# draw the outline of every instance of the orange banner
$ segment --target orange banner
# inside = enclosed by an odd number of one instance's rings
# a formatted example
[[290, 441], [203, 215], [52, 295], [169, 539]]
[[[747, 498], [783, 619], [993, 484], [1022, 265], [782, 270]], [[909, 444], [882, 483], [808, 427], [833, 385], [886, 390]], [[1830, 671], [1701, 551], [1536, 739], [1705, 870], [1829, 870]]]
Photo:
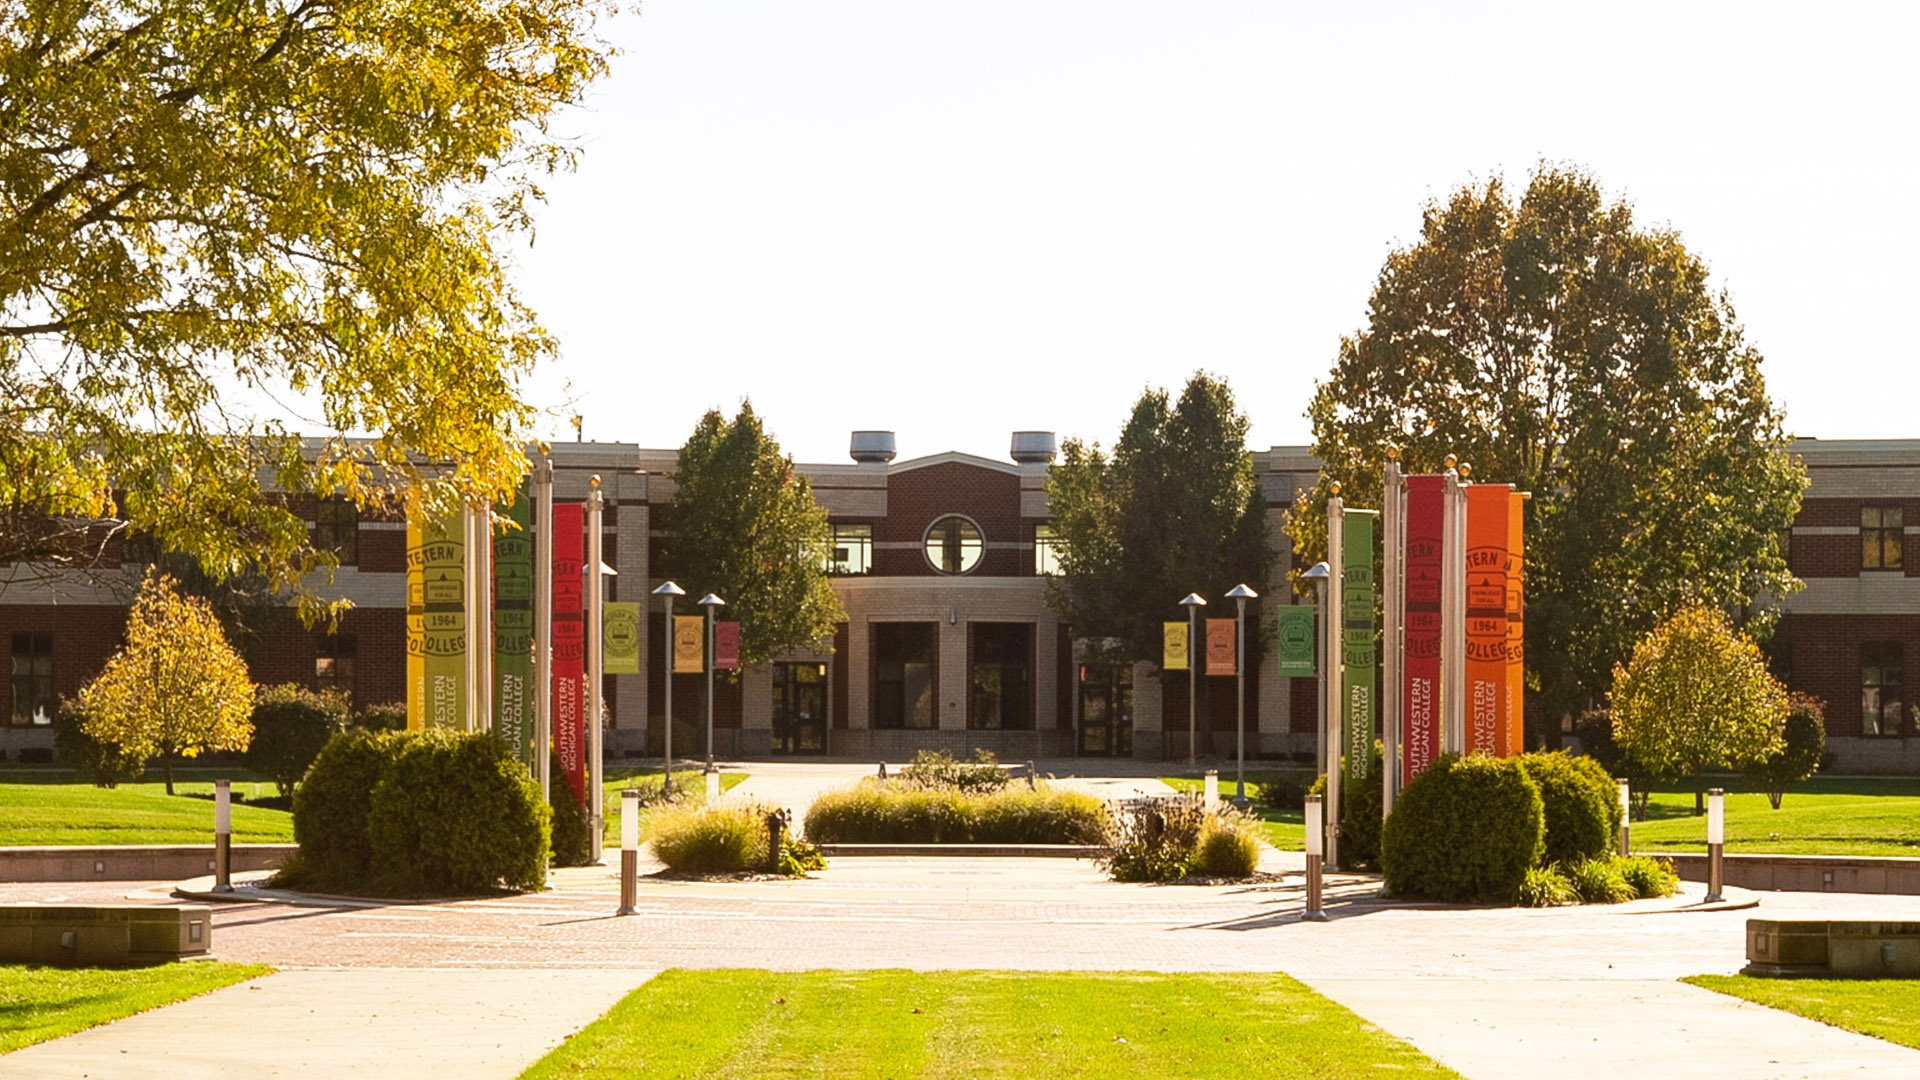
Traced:
[[1206, 619], [1206, 674], [1210, 676], [1230, 676], [1236, 673], [1235, 637], [1236, 627], [1234, 619]]
[[1525, 496], [1516, 491], [1510, 494], [1508, 523], [1509, 527], [1507, 574], [1507, 694], [1508, 738], [1504, 745], [1505, 756], [1516, 756], [1524, 752], [1524, 522]]
[[1468, 752], [1501, 756], [1509, 753], [1510, 703], [1508, 699], [1507, 572], [1511, 489], [1509, 485], [1475, 484], [1467, 487], [1465, 632], [1466, 748]]

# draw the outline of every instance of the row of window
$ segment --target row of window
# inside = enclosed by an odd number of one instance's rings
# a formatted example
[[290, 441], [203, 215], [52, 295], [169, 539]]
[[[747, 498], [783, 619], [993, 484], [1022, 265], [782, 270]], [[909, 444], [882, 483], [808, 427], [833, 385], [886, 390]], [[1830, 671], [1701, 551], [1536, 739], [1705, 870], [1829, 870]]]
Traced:
[[[1022, 623], [970, 623], [971, 647], [967, 728], [987, 730], [1030, 730], [1033, 726], [1031, 693], [1032, 677], [1033, 625]], [[872, 726], [877, 729], [932, 729], [935, 725], [935, 689], [937, 626], [932, 623], [873, 623], [873, 675]]]
[[[11, 643], [11, 704], [9, 719], [12, 725], [50, 725], [57, 703], [54, 680], [54, 635], [50, 632], [13, 633]], [[357, 652], [356, 638], [346, 635], [321, 636], [317, 643], [313, 685], [316, 690], [337, 690], [353, 698]]]
[[[978, 566], [985, 549], [985, 541], [977, 525], [969, 519], [958, 515], [948, 515], [935, 522], [927, 531], [924, 542], [924, 554], [930, 566], [942, 574], [967, 574]], [[831, 539], [825, 563], [827, 572], [836, 575], [858, 575], [870, 573], [873, 565], [873, 528], [871, 524], [834, 523], [831, 527]], [[1038, 575], [1057, 575], [1061, 569], [1059, 541], [1050, 525], [1040, 524], [1033, 528], [1033, 572]]]

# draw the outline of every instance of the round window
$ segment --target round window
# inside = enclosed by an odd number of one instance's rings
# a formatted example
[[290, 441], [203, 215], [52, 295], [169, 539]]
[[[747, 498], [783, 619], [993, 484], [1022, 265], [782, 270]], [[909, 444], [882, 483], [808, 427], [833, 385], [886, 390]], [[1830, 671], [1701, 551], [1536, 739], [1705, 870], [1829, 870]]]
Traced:
[[960, 574], [969, 572], [977, 566], [984, 551], [984, 542], [978, 527], [969, 519], [956, 515], [950, 515], [937, 520], [927, 532], [925, 543], [926, 556], [932, 566], [941, 573]]

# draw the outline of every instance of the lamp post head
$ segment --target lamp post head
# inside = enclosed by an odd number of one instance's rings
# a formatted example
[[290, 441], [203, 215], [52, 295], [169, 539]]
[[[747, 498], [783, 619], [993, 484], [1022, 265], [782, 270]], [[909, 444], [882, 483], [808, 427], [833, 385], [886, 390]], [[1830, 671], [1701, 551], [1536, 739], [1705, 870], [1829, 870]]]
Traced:
[[1256, 598], [1259, 594], [1242, 582], [1226, 593], [1227, 597], [1241, 600]]
[[1321, 560], [1302, 573], [1303, 578], [1317, 582], [1323, 582], [1330, 577], [1330, 569], [1328, 563]]
[[1178, 603], [1182, 606], [1190, 608], [1207, 605], [1207, 600], [1196, 593], [1190, 593]]
[[652, 590], [652, 595], [667, 597], [677, 597], [686, 595], [685, 591], [673, 581], [669, 580]]
[[712, 608], [725, 605], [726, 601], [710, 591], [696, 602], [698, 606]]

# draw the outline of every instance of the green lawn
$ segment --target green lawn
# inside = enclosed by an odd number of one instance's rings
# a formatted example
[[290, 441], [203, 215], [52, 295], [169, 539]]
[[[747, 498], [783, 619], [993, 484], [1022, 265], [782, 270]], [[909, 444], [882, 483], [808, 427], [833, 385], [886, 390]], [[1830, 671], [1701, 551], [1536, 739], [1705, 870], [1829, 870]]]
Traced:
[[[1250, 809], [1260, 820], [1268, 842], [1279, 851], [1303, 851], [1305, 834], [1303, 810], [1278, 810], [1259, 805], [1256, 784], [1283, 778], [1310, 787], [1315, 775], [1304, 771], [1247, 770], [1246, 777], [1249, 798], [1255, 800]], [[1160, 780], [1180, 791], [1201, 794], [1204, 789], [1204, 778], [1163, 775]], [[1231, 799], [1236, 787], [1233, 772], [1222, 770], [1218, 786], [1223, 800]]]
[[[140, 844], [212, 844], [214, 833], [214, 806], [210, 799], [188, 797], [188, 793], [211, 794], [216, 776], [234, 778], [234, 791], [251, 799], [274, 797], [278, 789], [270, 782], [256, 782], [243, 769], [176, 771], [176, 795], [169, 798], [155, 772], [142, 781], [107, 789], [95, 787], [85, 778], [64, 770], [9, 770], [0, 772], [0, 846]], [[232, 811], [235, 842], [293, 842], [291, 813], [235, 803]]]
[[1031, 1079], [1058, 1075], [1093, 1080], [1124, 1077], [1273, 1078], [1453, 1077], [1458, 1075], [1286, 976], [883, 971], [790, 973], [673, 970], [654, 978], [523, 1074], [523, 1078], [656, 1076]]
[[[617, 845], [619, 838], [622, 791], [631, 786], [658, 796], [664, 782], [664, 770], [657, 768], [623, 768], [610, 768], [603, 787], [605, 829], [603, 843]], [[696, 769], [675, 769], [675, 787], [685, 791], [696, 804], [705, 801], [705, 779], [702, 770]], [[721, 772], [720, 777], [722, 792], [729, 791], [751, 775], [744, 772]], [[643, 844], [651, 831], [651, 820], [659, 810], [658, 806], [642, 811], [641, 837]]]
[[270, 972], [268, 966], [196, 961], [149, 967], [118, 969], [75, 969], [19, 965], [0, 965], [0, 1054], [194, 996]]
[[1799, 1015], [1834, 1026], [1920, 1049], [1920, 981], [1905, 979], [1798, 979], [1739, 976], [1694, 976], [1684, 982]]
[[[1730, 853], [1815, 854], [1920, 857], [1920, 778], [1833, 779], [1815, 778], [1789, 789], [1780, 811], [1772, 810], [1765, 795], [1751, 790], [1740, 777], [1723, 777], [1708, 782], [1727, 789], [1726, 850]], [[1631, 822], [1631, 840], [1636, 851], [1705, 851], [1706, 818], [1693, 815], [1694, 798], [1691, 788], [1654, 793], [1647, 822]]]

